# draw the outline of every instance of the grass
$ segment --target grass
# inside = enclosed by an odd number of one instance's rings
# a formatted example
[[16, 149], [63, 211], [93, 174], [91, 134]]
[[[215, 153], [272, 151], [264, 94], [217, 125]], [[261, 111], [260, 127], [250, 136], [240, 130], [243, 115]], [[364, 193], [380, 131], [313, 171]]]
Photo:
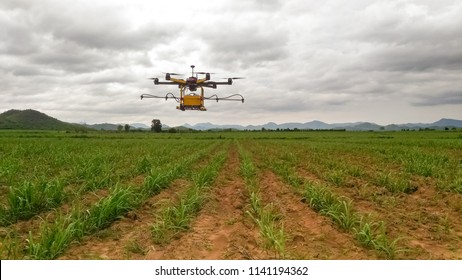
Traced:
[[98, 230], [103, 229], [132, 209], [139, 203], [135, 198], [136, 193], [132, 188], [125, 186], [118, 185], [113, 188], [108, 196], [103, 198], [88, 210], [82, 212], [78, 208], [74, 208], [69, 215], [64, 215], [59, 213], [52, 223], [42, 223], [39, 237], [35, 238], [30, 233], [27, 241], [26, 248], [28, 252], [28, 256], [33, 259], [53, 259], [60, 255], [72, 242], [79, 239], [85, 235], [92, 233]]
[[368, 218], [361, 218], [357, 227], [353, 228], [353, 232], [354, 232], [358, 241], [365, 246], [369, 248], [373, 248], [378, 251], [383, 253], [387, 259], [395, 259], [398, 253], [406, 251], [398, 245], [402, 238], [396, 238], [393, 240], [389, 239], [386, 233], [386, 229], [385, 225], [383, 221], [379, 222], [368, 221]]
[[200, 209], [204, 199], [198, 188], [191, 188], [186, 193], [179, 201], [177, 204], [164, 208], [159, 217], [159, 221], [152, 226], [152, 236], [155, 243], [164, 244], [171, 240], [177, 233], [189, 229], [190, 222], [195, 216]]
[[[387, 258], [392, 259], [396, 258], [396, 254], [402, 251], [397, 245], [399, 238], [392, 241], [387, 237], [383, 221], [372, 225], [380, 224], [380, 227], [375, 226], [371, 227], [371, 224], [362, 222], [364, 216], [355, 210], [352, 201], [336, 195], [326, 186], [305, 181], [302, 188], [300, 185], [303, 179], [297, 175], [294, 167], [290, 168], [281, 164], [272, 164], [272, 169], [288, 183], [293, 186], [296, 192], [301, 192], [301, 194], [312, 209], [328, 217], [338, 226], [347, 232], [353, 233], [361, 244], [368, 248], [372, 248], [382, 254]], [[267, 157], [269, 162], [271, 159]]]
[[[142, 186], [141, 190], [127, 185], [118, 184], [110, 189], [109, 194], [101, 199], [87, 210], [83, 210], [77, 205], [66, 216], [58, 212], [57, 217], [51, 224], [44, 220], [40, 226], [39, 235], [35, 238], [31, 233], [27, 239], [25, 247], [27, 253], [26, 258], [37, 259], [53, 259], [62, 254], [67, 247], [74, 241], [78, 240], [85, 235], [92, 234], [111, 225], [113, 221], [117, 220], [130, 211], [138, 207], [147, 197], [143, 191], [146, 186]], [[182, 162], [178, 168], [173, 169], [177, 171], [168, 170], [164, 171], [169, 175], [159, 175], [167, 178], [171, 181], [176, 176], [180, 176], [180, 170], [193, 162], [199, 155], [195, 154]]]
[[85, 232], [85, 221], [83, 216], [75, 212], [68, 216], [59, 215], [51, 224], [43, 224], [40, 228], [40, 237], [36, 239], [29, 233], [29, 238], [25, 241], [27, 242], [26, 248], [28, 253], [28, 257], [32, 259], [54, 259], [62, 253], [73, 241], [81, 238]]
[[4, 226], [15, 222], [19, 220], [26, 220], [34, 216], [43, 211], [51, 209], [59, 205], [65, 199], [66, 195], [64, 191], [64, 185], [58, 180], [53, 181], [40, 181], [38, 184], [30, 181], [26, 181], [14, 187], [11, 187], [7, 195], [7, 207], [4, 207], [0, 212], [1, 218], [0, 223]]
[[5, 236], [4, 236], [0, 245], [0, 259], [4, 260], [11, 259], [15, 259], [15, 260], [23, 258], [22, 247], [21, 245], [21, 241], [16, 232], [8, 231]]
[[379, 175], [376, 181], [376, 184], [384, 187], [389, 191], [393, 193], [404, 193], [409, 194], [414, 192], [417, 191], [417, 187], [411, 185], [410, 180], [406, 178], [396, 178], [392, 172], [388, 171], [387, 172], [383, 172], [379, 173]]
[[250, 204], [251, 210], [246, 212], [254, 221], [259, 226], [260, 235], [264, 241], [264, 248], [268, 250], [273, 250], [277, 253], [279, 257], [284, 259], [286, 255], [285, 245], [287, 240], [287, 236], [281, 223], [281, 216], [275, 211], [272, 202], [264, 205], [259, 192], [259, 188], [256, 182], [256, 176], [257, 172], [249, 156], [240, 148], [241, 164], [241, 172], [246, 182], [246, 186], [249, 193]]
[[193, 175], [193, 185], [184, 192], [177, 203], [167, 206], [161, 210], [156, 223], [153, 224], [151, 230], [153, 241], [158, 244], [164, 244], [168, 242], [179, 233], [188, 229], [191, 221], [197, 214], [206, 200], [206, 195], [207, 189], [215, 179], [219, 171], [223, 165], [226, 158], [224, 154], [219, 154], [204, 168], [199, 172]]
[[358, 215], [353, 209], [352, 202], [351, 200], [345, 201], [347, 200], [341, 200], [332, 204], [325, 210], [321, 210], [320, 213], [324, 215], [328, 216], [338, 225], [343, 229], [347, 231], [351, 230], [357, 225], [358, 221]]
[[144, 181], [143, 196], [149, 197], [158, 193], [163, 189], [169, 185], [174, 179], [183, 176], [186, 172], [188, 167], [194, 162], [205, 155], [211, 149], [206, 149], [191, 155], [179, 163], [173, 162], [167, 165], [151, 169], [148, 175]]
[[310, 207], [321, 214], [329, 217], [341, 228], [347, 231], [349, 231], [357, 225], [359, 220], [359, 214], [354, 211], [352, 200], [345, 200], [334, 195], [327, 187], [314, 185], [314, 184], [307, 183], [305, 186], [305, 190], [303, 195], [305, 199], [309, 203]]
[[109, 195], [101, 199], [92, 207], [86, 212], [87, 216], [85, 219], [85, 232], [92, 232], [107, 227], [114, 221], [118, 219], [131, 210], [136, 208], [141, 202], [137, 194], [136, 190], [129, 186], [116, 185], [111, 191]]
[[287, 239], [286, 233], [284, 231], [283, 225], [280, 224], [281, 217], [274, 211], [272, 203], [267, 204], [263, 207], [260, 201], [259, 196], [254, 193], [251, 193], [251, 199], [252, 211], [247, 211], [247, 213], [255, 222], [259, 226], [260, 234], [264, 241], [264, 248], [267, 249], [273, 250], [277, 253], [279, 257], [284, 259], [286, 255], [285, 246]]
[[125, 245], [125, 251], [128, 253], [143, 255], [143, 256], [147, 254], [148, 250], [142, 245], [138, 242], [134, 240], [130, 241]]

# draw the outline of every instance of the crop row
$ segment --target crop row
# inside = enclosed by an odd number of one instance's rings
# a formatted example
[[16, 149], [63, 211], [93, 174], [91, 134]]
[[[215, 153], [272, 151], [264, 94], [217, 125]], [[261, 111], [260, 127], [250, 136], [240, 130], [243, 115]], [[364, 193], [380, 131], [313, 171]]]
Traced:
[[[98, 154], [87, 153], [83, 155], [76, 155], [79, 161], [70, 160], [66, 164], [62, 163], [60, 169], [61, 176], [41, 177], [38, 181], [33, 174], [9, 187], [3, 200], [3, 204], [0, 210], [0, 224], [7, 225], [20, 220], [26, 220], [44, 211], [57, 207], [62, 203], [79, 196], [86, 192], [108, 187], [118, 183], [127, 184], [134, 177], [176, 162], [180, 155], [189, 152], [189, 147], [184, 143], [176, 147], [164, 146], [159, 148], [137, 149], [136, 153], [121, 152], [112, 154], [110, 148], [100, 149], [93, 151]], [[37, 168], [47, 169], [48, 163], [46, 158], [36, 159], [41, 164], [36, 164]], [[206, 142], [196, 146], [200, 149], [205, 147]]]
[[217, 155], [201, 170], [192, 176], [192, 184], [187, 190], [183, 192], [181, 196], [177, 202], [166, 206], [160, 210], [157, 221], [153, 225], [151, 230], [154, 243], [164, 244], [170, 241], [177, 234], [188, 229], [192, 220], [197, 214], [206, 200], [206, 195], [211, 184], [216, 178], [220, 169], [221, 169], [226, 158], [226, 154], [222, 151]]
[[302, 165], [319, 177], [336, 185], [347, 185], [350, 178], [359, 178], [364, 179], [375, 185], [383, 187], [394, 193], [400, 192], [411, 193], [418, 189], [414, 181], [417, 175], [435, 181], [435, 185], [441, 190], [462, 193], [462, 169], [460, 165], [460, 158], [454, 157], [446, 150], [448, 154], [442, 153], [426, 152], [423, 148], [388, 147], [384, 147], [377, 143], [362, 144], [348, 143], [332, 143], [301, 141], [297, 141], [297, 145], [287, 145], [282, 147], [277, 141], [269, 142], [265, 147], [269, 150], [275, 150], [284, 155], [283, 159], [297, 165]]
[[[263, 167], [271, 169], [277, 174], [287, 183], [293, 187], [293, 191], [303, 198], [311, 208], [322, 215], [329, 217], [340, 229], [349, 232], [364, 246], [368, 248], [372, 248], [383, 254], [386, 258], [393, 259], [402, 249], [398, 247], [398, 242], [400, 238], [391, 239], [387, 234], [386, 226], [384, 222], [375, 220], [371, 215], [361, 212], [355, 209], [353, 201], [345, 197], [339, 196], [328, 187], [320, 182], [314, 182], [299, 175], [297, 169], [297, 156], [292, 153], [288, 153], [283, 147], [279, 147], [278, 150], [266, 151], [261, 151], [266, 147], [259, 145], [248, 145], [250, 151], [255, 158], [260, 161]], [[265, 155], [264, 157], [259, 155]]]
[[277, 254], [279, 258], [285, 258], [286, 254], [285, 250], [287, 237], [280, 219], [280, 214], [276, 212], [272, 203], [265, 203], [261, 197], [259, 184], [257, 178], [257, 170], [254, 165], [250, 156], [245, 152], [240, 145], [239, 150], [241, 161], [241, 175], [244, 177], [248, 194], [250, 201], [250, 209], [247, 213], [255, 222], [259, 228], [261, 237], [264, 239], [264, 247], [267, 249], [274, 250]]
[[102, 198], [95, 204], [88, 208], [83, 207], [77, 196], [75, 203], [67, 213], [60, 211], [54, 215], [54, 221], [50, 222], [44, 220], [41, 225], [38, 234], [30, 234], [26, 240], [19, 241], [14, 232], [8, 235], [2, 242], [2, 256], [9, 258], [17, 258], [26, 252], [24, 257], [35, 259], [51, 259], [55, 258], [65, 250], [73, 241], [80, 240], [83, 236], [91, 234], [110, 225], [115, 220], [129, 211], [138, 207], [146, 200], [150, 197], [158, 193], [172, 182], [173, 179], [183, 176], [188, 173], [188, 168], [195, 162], [207, 155], [217, 144], [203, 149], [200, 149], [186, 157], [177, 157], [178, 161], [172, 161], [167, 164], [151, 168], [145, 178], [142, 186], [135, 186], [118, 183], [111, 187], [108, 195]]

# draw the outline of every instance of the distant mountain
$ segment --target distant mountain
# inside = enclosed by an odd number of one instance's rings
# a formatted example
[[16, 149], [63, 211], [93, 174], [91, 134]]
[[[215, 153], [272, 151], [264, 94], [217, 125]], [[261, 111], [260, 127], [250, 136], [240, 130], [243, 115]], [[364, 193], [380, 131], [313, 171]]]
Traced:
[[462, 127], [462, 120], [448, 119], [442, 118], [444, 119], [440, 119], [440, 120], [433, 123], [432, 126], [443, 127]]
[[185, 124], [182, 126], [196, 130], [215, 130], [219, 129], [248, 130], [259, 130], [263, 129], [276, 130], [292, 129], [315, 130], [343, 129], [353, 131], [376, 131], [381, 130], [390, 131], [394, 131], [406, 129], [420, 129], [431, 128], [436, 129], [453, 128], [462, 128], [462, 120], [446, 119], [442, 119], [433, 123], [418, 123], [396, 124], [391, 124], [384, 126], [378, 124], [367, 122], [337, 123], [329, 124], [318, 120], [302, 123], [294, 122], [278, 124], [271, 122], [261, 125], [249, 125], [245, 126], [239, 125], [217, 125], [209, 122], [205, 123], [199, 123], [195, 125]]
[[91, 128], [97, 130], [113, 131], [117, 131], [119, 125], [117, 124], [106, 123], [102, 123], [100, 124], [82, 124], [85, 126], [89, 128]]
[[[99, 124], [82, 124], [85, 126], [96, 130], [113, 131], [117, 131], [119, 127], [119, 125], [125, 126], [125, 124], [116, 124], [106, 123], [103, 123]], [[134, 124], [130, 124], [130, 130], [139, 130], [137, 129], [145, 130], [149, 130], [152, 128], [142, 123], [132, 123]]]
[[89, 130], [81, 125], [64, 122], [40, 112], [35, 110], [30, 109], [24, 110], [15, 110], [13, 109], [0, 114], [0, 129], [23, 129], [46, 130]]
[[142, 129], [149, 129], [150, 131], [151, 127], [152, 126], [149, 126], [143, 123], [133, 123], [131, 124], [130, 125], [130, 126], [135, 128]]
[[376, 130], [380, 130], [381, 128], [382, 127], [374, 123], [365, 122], [352, 126], [346, 127], [342, 127], [340, 128], [344, 128], [347, 130], [364, 131]]
[[[352, 131], [396, 131], [406, 129], [443, 129], [462, 128], [462, 120], [444, 118], [432, 123], [419, 123], [391, 124], [383, 126], [378, 124], [367, 122], [337, 123], [330, 124], [317, 120], [306, 122], [293, 122], [278, 124], [271, 122], [261, 125], [246, 125], [248, 126], [230, 124], [226, 125], [217, 125], [209, 122], [192, 125], [186, 124], [174, 128], [182, 130], [192, 129], [197, 130], [260, 130], [264, 129], [273, 130], [295, 129], [308, 130], [318, 130], [341, 129]], [[29, 109], [27, 110], [10, 110], [0, 114], [0, 129], [26, 129], [49, 130], [85, 130], [90, 129], [112, 131], [117, 131], [120, 125], [124, 126], [126, 124], [113, 124], [109, 123], [95, 124], [73, 124], [61, 121], [38, 111]], [[131, 130], [150, 130], [151, 127], [142, 123], [133, 123], [129, 125]], [[170, 126], [163, 124], [161, 129], [169, 131]]]

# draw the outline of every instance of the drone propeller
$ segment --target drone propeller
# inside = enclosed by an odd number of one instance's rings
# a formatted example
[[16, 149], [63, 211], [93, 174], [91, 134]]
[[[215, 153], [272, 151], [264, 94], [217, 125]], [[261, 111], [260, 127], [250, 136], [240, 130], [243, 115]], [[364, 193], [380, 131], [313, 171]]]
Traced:
[[195, 72], [195, 74], [208, 74], [206, 73], [211, 74], [216, 74], [218, 73], [210, 72]]
[[245, 79], [245, 77], [234, 77], [230, 78], [221, 78], [224, 79], [230, 79], [234, 80], [241, 79]]
[[177, 73], [163, 72], [161, 73], [168, 74], [174, 76], [179, 76], [184, 74]]
[[[162, 72], [164, 74], [168, 74], [170, 76], [180, 76], [184, 74], [176, 73]], [[157, 79], [159, 78], [147, 78], [153, 80]]]

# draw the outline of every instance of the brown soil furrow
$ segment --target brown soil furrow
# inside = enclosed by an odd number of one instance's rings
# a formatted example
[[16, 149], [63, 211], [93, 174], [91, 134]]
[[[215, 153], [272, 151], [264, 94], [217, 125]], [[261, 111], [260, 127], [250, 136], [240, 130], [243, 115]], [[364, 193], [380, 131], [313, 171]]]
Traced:
[[[365, 214], [372, 214], [376, 220], [382, 220], [386, 223], [389, 236], [402, 238], [399, 243], [406, 248], [402, 257], [409, 259], [462, 259], [462, 225], [456, 205], [462, 205], [462, 196], [455, 194], [437, 191], [437, 187], [428, 180], [416, 176], [412, 182], [418, 187], [416, 192], [409, 194], [393, 194], [377, 186], [365, 184], [359, 179], [347, 187], [333, 187], [332, 190], [337, 194], [353, 200], [356, 209]], [[305, 170], [299, 170], [298, 174], [307, 180], [325, 185], [329, 184]]]
[[147, 259], [267, 259], [271, 257], [268, 253], [259, 248], [258, 233], [249, 216], [245, 214], [245, 208], [248, 200], [245, 189], [245, 183], [239, 175], [239, 160], [237, 151], [235, 146], [231, 146], [229, 158], [223, 169], [220, 173], [210, 191], [209, 198], [197, 217], [192, 223], [190, 230], [179, 235], [178, 238], [158, 251], [152, 251], [147, 254]]
[[297, 195], [272, 172], [268, 171], [263, 171], [260, 177], [260, 184], [261, 196], [265, 203], [273, 203], [274, 209], [282, 215], [281, 220], [283, 224], [283, 229], [287, 236], [286, 249], [287, 258], [304, 259], [372, 259], [377, 258], [374, 252], [360, 247], [352, 235], [341, 231], [326, 217], [320, 215], [311, 209], [307, 204], [303, 202], [301, 197]]
[[144, 259], [146, 255], [151, 251], [155, 251], [156, 247], [153, 244], [151, 234], [151, 228], [156, 219], [156, 210], [160, 209], [162, 205], [178, 198], [178, 194], [182, 192], [190, 183], [182, 179], [177, 179], [166, 189], [159, 194], [152, 197], [139, 208], [127, 214], [126, 216], [115, 222], [108, 228], [100, 231], [93, 235], [84, 237], [82, 241], [71, 246], [59, 259]]
[[409, 195], [404, 195], [395, 203], [394, 207], [387, 208], [386, 218], [390, 223], [390, 229], [400, 235], [405, 237], [406, 245], [411, 249], [407, 254], [407, 258], [434, 259], [462, 259], [462, 225], [460, 217], [460, 213], [451, 210], [449, 206], [455, 203], [462, 205], [461, 197], [450, 193], [440, 192], [436, 191], [433, 186], [425, 185], [420, 185], [418, 190], [414, 193]]

